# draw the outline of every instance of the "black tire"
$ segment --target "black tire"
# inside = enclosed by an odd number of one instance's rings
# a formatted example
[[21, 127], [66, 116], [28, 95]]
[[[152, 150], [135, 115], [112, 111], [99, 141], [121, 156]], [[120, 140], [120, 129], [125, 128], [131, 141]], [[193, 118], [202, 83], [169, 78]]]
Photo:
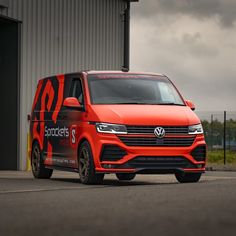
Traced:
[[45, 168], [45, 166], [43, 162], [42, 153], [40, 149], [39, 143], [35, 142], [32, 147], [31, 158], [31, 164], [33, 176], [38, 179], [49, 179], [52, 175], [53, 171], [54, 170]]
[[95, 167], [92, 153], [91, 148], [88, 142], [86, 141], [84, 141], [81, 145], [79, 149], [78, 158], [78, 165], [80, 180], [82, 184], [100, 184], [102, 183], [104, 178], [104, 174], [96, 174], [95, 169]]
[[118, 180], [123, 181], [130, 181], [134, 179], [136, 175], [135, 173], [117, 173], [116, 176], [118, 179]]
[[177, 172], [176, 171], [175, 176], [178, 181], [178, 182], [183, 183], [194, 183], [199, 181], [201, 177], [202, 173], [189, 173], [181, 172]]

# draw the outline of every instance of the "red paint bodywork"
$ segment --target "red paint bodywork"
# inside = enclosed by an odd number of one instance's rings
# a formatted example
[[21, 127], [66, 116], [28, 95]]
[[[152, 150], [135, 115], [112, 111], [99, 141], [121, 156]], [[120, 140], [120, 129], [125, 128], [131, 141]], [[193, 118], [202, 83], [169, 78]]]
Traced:
[[[136, 125], [181, 126], [187, 126], [201, 123], [199, 119], [189, 106], [171, 106], [167, 105], [163, 106], [159, 105], [95, 105], [91, 104], [87, 77], [90, 74], [105, 74], [101, 79], [106, 78], [106, 74], [130, 74], [121, 72], [95, 72], [83, 72], [79, 75], [82, 81], [84, 91], [85, 107], [85, 111], [75, 111], [68, 114], [61, 110], [66, 95], [65, 86], [66, 75], [60, 75], [55, 78], [58, 84], [58, 88], [54, 88], [49, 78], [44, 79], [39, 82], [32, 108], [31, 121], [31, 145], [36, 141], [39, 143], [42, 150], [45, 154], [45, 158], [44, 163], [48, 166], [55, 166], [59, 164], [55, 162], [54, 153], [54, 148], [58, 148], [53, 143], [53, 139], [45, 138], [45, 127], [48, 121], [45, 119], [46, 113], [51, 115], [51, 120], [55, 126], [59, 125], [59, 114], [67, 116], [67, 121], [61, 125], [69, 128], [69, 137], [68, 147], [63, 147], [68, 149], [67, 154], [61, 156], [62, 159], [69, 159], [72, 165], [65, 166], [77, 170], [78, 168], [77, 154], [79, 146], [83, 140], [87, 140], [91, 147], [93, 155], [95, 166], [97, 172], [111, 173], [124, 172], [136, 172], [136, 169], [103, 168], [102, 164], [121, 165], [134, 158], [140, 156], [181, 156], [189, 160], [191, 163], [201, 165], [201, 167], [192, 169], [184, 169], [184, 171], [195, 172], [205, 172], [205, 161], [198, 162], [191, 156], [191, 152], [199, 145], [206, 145], [203, 133], [196, 136], [192, 145], [187, 147], [142, 147], [126, 146], [118, 137], [128, 135], [105, 134], [97, 132], [93, 122], [99, 122], [128, 125]], [[104, 144], [117, 145], [128, 153], [120, 161], [108, 161], [100, 162], [100, 156]], [[72, 137], [71, 134], [72, 129], [74, 129], [76, 142], [71, 142]], [[39, 109], [35, 109], [38, 102], [40, 104]], [[147, 135], [147, 137], [155, 137], [154, 133], [153, 135]], [[62, 140], [60, 143], [67, 143]], [[129, 73], [133, 75], [136, 73]]]

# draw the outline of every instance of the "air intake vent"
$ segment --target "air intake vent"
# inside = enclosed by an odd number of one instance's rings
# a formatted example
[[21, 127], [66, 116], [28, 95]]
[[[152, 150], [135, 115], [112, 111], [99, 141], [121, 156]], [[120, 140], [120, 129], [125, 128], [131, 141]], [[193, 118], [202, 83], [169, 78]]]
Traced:
[[162, 169], [170, 169], [189, 168], [196, 168], [196, 166], [187, 159], [181, 156], [139, 156], [129, 161], [125, 164], [127, 168], [147, 169], [151, 169], [155, 168]]
[[126, 151], [117, 146], [113, 145], [107, 145], [103, 146], [103, 147], [100, 159], [102, 161], [117, 161], [121, 159], [126, 155], [127, 155]]
[[206, 161], [206, 146], [204, 145], [203, 145], [196, 147], [191, 153], [191, 154], [196, 161]]

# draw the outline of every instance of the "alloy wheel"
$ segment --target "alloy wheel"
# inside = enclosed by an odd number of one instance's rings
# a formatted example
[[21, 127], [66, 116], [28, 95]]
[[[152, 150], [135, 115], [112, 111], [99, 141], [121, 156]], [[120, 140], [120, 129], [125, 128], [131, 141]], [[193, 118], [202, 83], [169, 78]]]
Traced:
[[40, 168], [40, 151], [38, 147], [39, 146], [34, 146], [33, 152], [32, 155], [32, 168], [34, 171], [38, 171]]
[[89, 171], [89, 155], [88, 150], [84, 147], [81, 152], [81, 154], [79, 158], [79, 172], [82, 179], [83, 177], [83, 179], [88, 177]]

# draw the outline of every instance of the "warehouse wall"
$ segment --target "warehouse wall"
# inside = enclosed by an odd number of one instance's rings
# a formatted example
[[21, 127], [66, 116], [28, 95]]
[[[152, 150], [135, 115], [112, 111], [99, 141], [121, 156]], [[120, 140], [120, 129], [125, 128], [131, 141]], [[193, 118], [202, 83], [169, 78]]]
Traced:
[[126, 6], [125, 2], [121, 0], [9, 0], [9, 8], [1, 11], [1, 13], [15, 19], [22, 21], [21, 58], [21, 63], [20, 112], [20, 158], [19, 169], [26, 169], [27, 141], [27, 133], [28, 129], [27, 114], [30, 113], [33, 98], [38, 80], [43, 77], [54, 74], [78, 71], [82, 69], [109, 69], [120, 70], [123, 64], [123, 51], [124, 39], [123, 19], [122, 15]]

